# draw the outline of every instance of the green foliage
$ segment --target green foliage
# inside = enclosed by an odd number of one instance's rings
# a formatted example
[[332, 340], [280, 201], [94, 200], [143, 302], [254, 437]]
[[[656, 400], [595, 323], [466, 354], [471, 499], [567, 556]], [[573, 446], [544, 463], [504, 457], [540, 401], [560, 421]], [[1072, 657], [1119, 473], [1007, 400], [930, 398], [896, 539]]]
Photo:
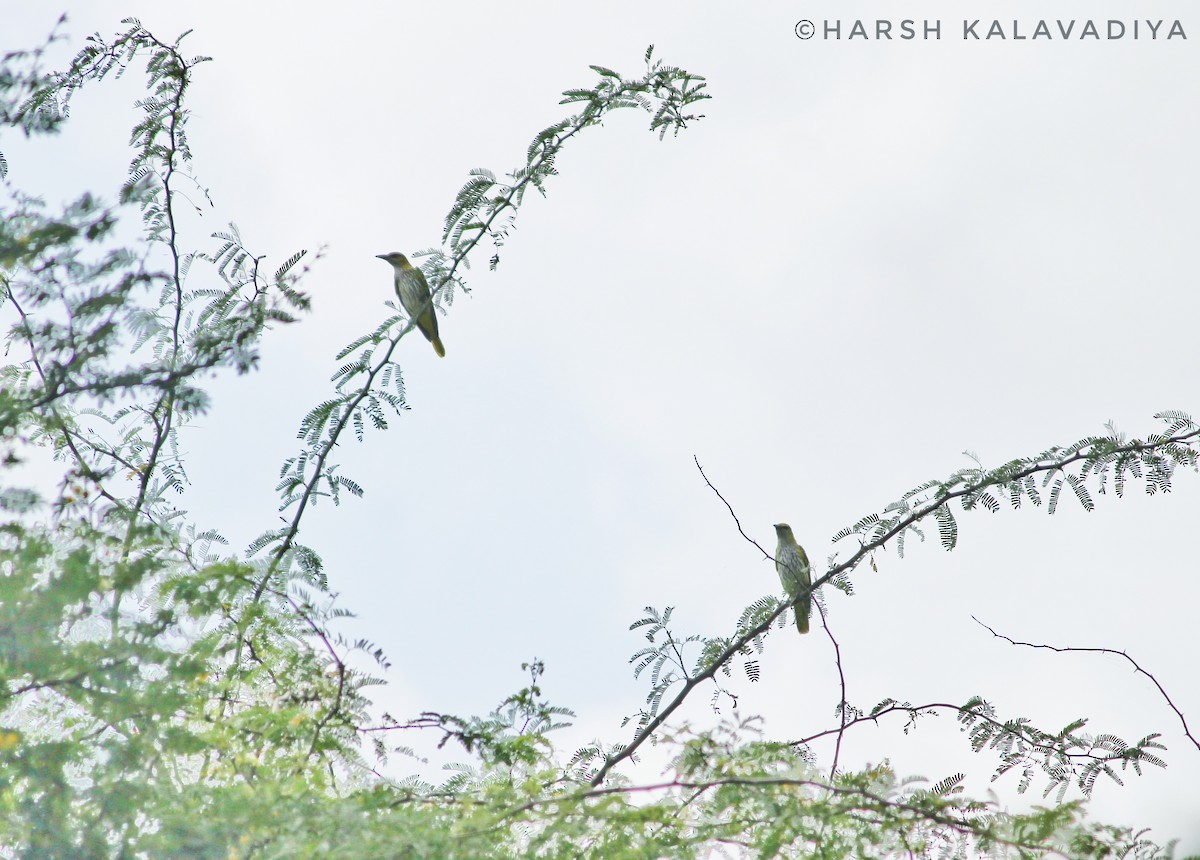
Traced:
[[999, 751], [1001, 760], [993, 778], [998, 778], [1013, 769], [1020, 769], [1021, 775], [1018, 791], [1024, 792], [1032, 782], [1035, 766], [1041, 769], [1048, 779], [1043, 797], [1057, 788], [1057, 798], [1061, 802], [1073, 777], [1084, 795], [1091, 795], [1097, 776], [1105, 775], [1120, 786], [1124, 784], [1114, 767], [1119, 765], [1121, 771], [1131, 769], [1140, 776], [1143, 763], [1165, 768], [1166, 762], [1149, 751], [1166, 749], [1156, 739], [1161, 736], [1156, 732], [1130, 745], [1110, 733], [1093, 736], [1078, 733], [1089, 721], [1081, 718], [1054, 733], [1043, 732], [1030, 725], [1028, 720], [1020, 719], [997, 722], [992, 705], [977, 697], [967, 702], [959, 712], [958, 719], [968, 734], [972, 748], [977, 751], [988, 748]]
[[[129, 141], [135, 155], [114, 205], [86, 193], [58, 212], [6, 185], [0, 229], [0, 281], [14, 362], [0, 369], [0, 507], [9, 516], [0, 526], [0, 858], [700, 857], [725, 851], [758, 858], [991, 854], [997, 857], [1163, 857], [1166, 853], [1134, 832], [1087, 823], [1080, 802], [1062, 799], [1068, 782], [1089, 793], [1098, 777], [1161, 763], [1155, 734], [1130, 745], [1109, 734], [1082, 735], [1083, 721], [1043, 733], [1021, 718], [1001, 721], [985, 701], [916, 707], [888, 699], [866, 714], [841, 698], [836, 728], [796, 741], [771, 740], [751, 717], [699, 730], [665, 722], [699, 686], [712, 684], [714, 706], [738, 697], [720, 684], [738, 660], [750, 682], [763, 678], [760, 656], [790, 605], [768, 595], [745, 608], [727, 637], [678, 633], [670, 607], [634, 622], [649, 642], [630, 660], [650, 689], [629, 743], [589, 743], [562, 764], [550, 737], [575, 715], [545, 698], [540, 660], [523, 665], [530, 681], [482, 718], [425, 711], [408, 720], [375, 714], [367, 692], [381, 681], [358, 666], [389, 664], [370, 641], [343, 639], [320, 555], [296, 540], [303, 514], [319, 498], [364, 492], [329, 459], [348, 427], [361, 439], [407, 408], [396, 348], [413, 325], [397, 313], [338, 353], [333, 393], [302, 418], [300, 452], [283, 463], [278, 489], [292, 519], [253, 542], [245, 557], [224, 554], [221, 535], [195, 527], [172, 502], [188, 482], [181, 436], [210, 403], [202, 384], [215, 373], [253, 370], [265, 331], [306, 311], [301, 251], [268, 272], [234, 226], [213, 235], [210, 250], [189, 250], [176, 213], [182, 181], [199, 188], [190, 174], [186, 96], [201, 57], [188, 58], [132, 20], [112, 42], [93, 35], [64, 73], [42, 73], [42, 48], [0, 60], [0, 124], [29, 135], [56, 133], [67, 120], [74, 92], [144, 61], [147, 91]], [[1150, 491], [1168, 490], [1175, 467], [1195, 464], [1196, 426], [1182, 413], [1164, 413], [1165, 432], [1132, 443], [1114, 433], [988, 471], [979, 466], [924, 485], [837, 536], [858, 541], [858, 550], [817, 580], [852, 594], [851, 574], [862, 560], [933, 518], [948, 549], [960, 535], [949, 505], [997, 511], [1000, 498], [1053, 508], [1065, 486], [1083, 503], [1142, 478]], [[563, 94], [579, 111], [535, 135], [522, 166], [502, 181], [486, 170], [472, 170], [444, 223], [442, 245], [424, 264], [437, 301], [449, 304], [473, 253], [485, 238], [498, 254], [529, 187], [544, 194], [564, 143], [618, 108], [643, 108], [660, 138], [699, 118], [687, 112], [705, 97], [703, 79], [657, 61], [648, 49], [646, 74], [632, 80], [599, 65], [595, 85]], [[1061, 802], [1018, 816], [964, 795], [960, 773], [933, 783], [898, 777], [886, 763], [857, 772], [818, 773], [809, 742], [897, 712], [915, 722], [947, 707], [961, 720], [973, 749], [998, 754], [997, 776], [1020, 771], [1022, 791], [1040, 767]], [[440, 785], [381, 776], [389, 756], [412, 754], [393, 739], [426, 731], [467, 756]], [[46, 452], [63, 466], [56, 495], [8, 484], [13, 464]], [[650, 739], [671, 756], [669, 777], [638, 785], [616, 768]], [[114, 246], [114, 226], [131, 211], [142, 218], [141, 244], [135, 251]]]
[[944, 480], [930, 480], [909, 491], [878, 514], [872, 514], [835, 535], [834, 542], [855, 538], [861, 547], [854, 557], [854, 565], [868, 552], [895, 540], [898, 554], [903, 557], [906, 536], [912, 533], [925, 540], [918, 522], [933, 515], [943, 547], [950, 551], [957, 544], [958, 524], [951, 507], [956, 501], [964, 512], [979, 506], [995, 514], [1002, 507], [995, 495], [1006, 498], [1015, 510], [1026, 500], [1036, 507], [1042, 506], [1045, 492], [1047, 513], [1054, 513], [1066, 487], [1086, 511], [1094, 508], [1093, 492], [1103, 496], [1111, 485], [1118, 497], [1123, 495], [1131, 478], [1143, 481], [1146, 494], [1168, 491], [1177, 468], [1198, 468], [1197, 442], [1200, 437], [1200, 425], [1183, 412], [1169, 411], [1154, 416], [1164, 424], [1163, 432], [1148, 435], [1146, 439], [1128, 439], [1109, 423], [1107, 435], [1087, 437], [1064, 447], [1056, 446], [1033, 457], [1015, 459], [991, 470], [976, 461], [975, 467], [958, 470]]

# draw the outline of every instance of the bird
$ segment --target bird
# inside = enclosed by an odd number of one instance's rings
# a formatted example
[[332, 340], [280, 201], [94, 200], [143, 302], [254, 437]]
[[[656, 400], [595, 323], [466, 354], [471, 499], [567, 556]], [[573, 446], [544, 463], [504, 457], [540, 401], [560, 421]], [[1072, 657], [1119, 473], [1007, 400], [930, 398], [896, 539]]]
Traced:
[[438, 332], [437, 316], [430, 300], [431, 293], [426, 278], [422, 272], [411, 264], [402, 252], [375, 255], [393, 266], [395, 289], [400, 302], [409, 315], [415, 319], [417, 327], [431, 344], [439, 357], [445, 357], [445, 350]]
[[[803, 592], [807, 591], [811, 586], [810, 565], [804, 549], [797, 543], [790, 525], [783, 523], [774, 525], [778, 539], [776, 554], [776, 568], [782, 584], [789, 598], [793, 601]], [[809, 633], [809, 618], [811, 611], [811, 594], [807, 594], [794, 605], [795, 621], [800, 634]]]

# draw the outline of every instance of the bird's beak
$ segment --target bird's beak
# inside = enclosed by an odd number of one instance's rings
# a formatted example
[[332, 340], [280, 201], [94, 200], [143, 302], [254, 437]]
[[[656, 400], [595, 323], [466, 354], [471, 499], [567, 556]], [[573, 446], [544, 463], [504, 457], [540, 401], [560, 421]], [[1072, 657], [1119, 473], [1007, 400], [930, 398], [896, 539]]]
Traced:
[[387, 255], [385, 254], [381, 254], [379, 255], [375, 255], [377, 258], [382, 259], [386, 259]]

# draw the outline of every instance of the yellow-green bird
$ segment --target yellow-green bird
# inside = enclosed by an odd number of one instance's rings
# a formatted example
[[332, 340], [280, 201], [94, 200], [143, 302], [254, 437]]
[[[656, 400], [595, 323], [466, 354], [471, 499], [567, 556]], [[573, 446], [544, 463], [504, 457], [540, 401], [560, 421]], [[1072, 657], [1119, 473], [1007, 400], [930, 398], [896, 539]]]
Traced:
[[403, 253], [393, 252], [376, 256], [392, 265], [394, 271], [395, 289], [400, 302], [411, 318], [415, 318], [417, 327], [432, 344], [438, 357], [444, 357], [445, 350], [438, 333], [437, 317], [430, 299], [430, 290], [426, 279], [422, 272], [411, 264]]
[[[791, 600], [795, 601], [798, 595], [811, 586], [810, 565], [805, 551], [796, 541], [790, 525], [783, 523], [774, 525], [778, 539], [776, 554], [776, 569], [786, 593]], [[811, 611], [811, 595], [807, 595], [793, 606], [797, 628], [801, 634], [809, 633], [809, 618]]]

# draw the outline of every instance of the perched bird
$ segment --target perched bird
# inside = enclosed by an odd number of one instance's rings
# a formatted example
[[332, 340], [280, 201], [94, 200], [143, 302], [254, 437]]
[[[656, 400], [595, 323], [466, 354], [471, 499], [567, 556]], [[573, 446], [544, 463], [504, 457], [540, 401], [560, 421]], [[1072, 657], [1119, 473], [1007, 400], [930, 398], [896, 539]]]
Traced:
[[431, 293], [425, 277], [422, 272], [411, 264], [403, 253], [392, 252], [376, 256], [391, 264], [394, 270], [394, 280], [396, 292], [401, 304], [410, 316], [416, 320], [417, 327], [432, 344], [438, 357], [444, 357], [445, 350], [438, 333], [437, 317], [430, 299]]
[[[776, 554], [776, 568], [782, 584], [790, 599], [794, 601], [800, 594], [811, 586], [810, 565], [804, 549], [797, 543], [790, 525], [783, 523], [774, 525], [778, 539]], [[809, 633], [809, 618], [811, 611], [811, 595], [806, 595], [794, 605], [794, 610], [797, 627], [801, 634]]]

